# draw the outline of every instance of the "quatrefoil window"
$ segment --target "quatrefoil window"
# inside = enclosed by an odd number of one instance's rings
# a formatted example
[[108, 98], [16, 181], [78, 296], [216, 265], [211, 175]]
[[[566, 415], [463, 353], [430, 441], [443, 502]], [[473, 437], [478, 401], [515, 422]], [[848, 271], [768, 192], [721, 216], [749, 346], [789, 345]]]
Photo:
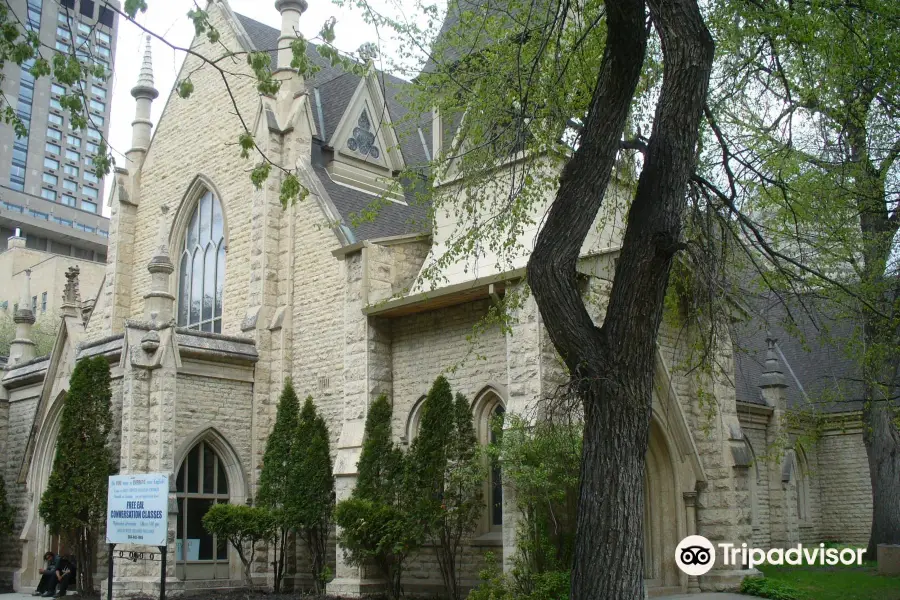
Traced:
[[353, 130], [353, 135], [347, 140], [347, 147], [352, 151], [358, 152], [364, 156], [368, 155], [375, 159], [379, 158], [380, 151], [375, 144], [375, 135], [372, 131], [372, 125], [366, 110], [363, 110], [358, 119], [357, 126]]

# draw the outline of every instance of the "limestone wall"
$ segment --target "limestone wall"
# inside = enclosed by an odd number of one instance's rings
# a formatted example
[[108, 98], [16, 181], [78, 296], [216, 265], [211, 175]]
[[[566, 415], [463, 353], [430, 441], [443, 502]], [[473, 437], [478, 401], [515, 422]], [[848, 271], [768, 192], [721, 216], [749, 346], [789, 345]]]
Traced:
[[27, 516], [27, 506], [30, 501], [25, 485], [17, 483], [17, 479], [28, 437], [32, 426], [38, 400], [39, 386], [23, 394], [13, 396], [8, 405], [8, 420], [4, 451], [0, 456], [0, 464], [9, 502], [15, 509], [13, 534], [8, 536], [0, 536], [0, 586], [9, 588], [12, 584], [13, 573], [19, 568], [22, 555], [22, 545], [18, 538], [24, 527]]
[[871, 484], [867, 459], [859, 422], [850, 422], [845, 427], [838, 424], [825, 430], [818, 444], [819, 477], [821, 493], [821, 540], [834, 541], [865, 546], [869, 538], [872, 515]]
[[[140, 197], [136, 216], [132, 263], [133, 288], [131, 296], [131, 315], [136, 316], [142, 314], [144, 294], [149, 290], [149, 275], [145, 267], [153, 254], [159, 230], [160, 206], [165, 203], [171, 206], [168, 217], [170, 225], [179, 213], [183, 200], [192, 201], [197, 198], [184, 196], [197, 175], [205, 175], [219, 192], [226, 223], [227, 249], [223, 315], [223, 333], [237, 334], [246, 309], [250, 268], [253, 258], [250, 253], [250, 231], [263, 223], [252, 220], [252, 203], [247, 200], [255, 193], [247, 172], [254, 164], [242, 158], [235, 145], [243, 129], [233, 109], [211, 110], [215, 106], [221, 106], [228, 94], [219, 72], [208, 65], [201, 66], [198, 59], [187, 56], [180, 77], [189, 72], [196, 89], [189, 99], [181, 99], [174, 89], [169, 97], [141, 170]], [[243, 59], [229, 65], [229, 70], [246, 73], [247, 77], [229, 77], [229, 86], [242, 116], [252, 124], [256, 116], [259, 95], [255, 87], [255, 78]], [[224, 52], [220, 45], [238, 51], [242, 49], [231, 28], [224, 20], [219, 8], [214, 3], [209, 10], [211, 24], [222, 34], [219, 42], [214, 48], [201, 36], [196, 51], [207, 56], [215, 56]], [[173, 264], [179, 265], [182, 232], [173, 232], [178, 239], [170, 240]], [[174, 274], [169, 288], [177, 295], [176, 279]]]
[[[394, 432], [398, 439], [405, 436], [408, 417], [416, 402], [427, 393], [435, 378], [442, 374], [446, 376], [454, 392], [461, 392], [472, 401], [477, 393], [490, 383], [505, 385], [507, 380], [506, 341], [498, 327], [492, 327], [476, 336], [474, 332], [476, 325], [486, 314], [490, 306], [490, 300], [483, 300], [435, 311], [416, 314], [392, 320], [393, 405], [394, 409]], [[516, 344], [515, 338], [510, 338], [510, 343]]]
[[[177, 394], [175, 422], [176, 438], [176, 446], [180, 447], [207, 428], [215, 428], [237, 453], [244, 471], [245, 482], [249, 480], [249, 474], [251, 454], [251, 413], [252, 383], [230, 380], [214, 376], [203, 376], [179, 373], [177, 380]], [[233, 489], [235, 482], [228, 482]]]

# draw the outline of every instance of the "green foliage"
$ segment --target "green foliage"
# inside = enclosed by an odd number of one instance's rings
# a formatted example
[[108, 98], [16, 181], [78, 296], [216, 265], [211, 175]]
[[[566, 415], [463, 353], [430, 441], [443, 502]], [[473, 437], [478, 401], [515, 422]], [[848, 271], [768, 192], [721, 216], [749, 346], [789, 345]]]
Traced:
[[459, 393], [454, 399], [449, 383], [444, 376], [438, 376], [423, 403], [419, 432], [413, 443], [408, 459], [409, 466], [410, 494], [415, 503], [411, 510], [415, 518], [424, 528], [425, 538], [435, 549], [447, 595], [452, 600], [458, 600], [461, 593], [458, 566], [459, 557], [464, 541], [471, 536], [483, 508], [482, 489], [485, 473], [480, 458], [468, 400]]
[[9, 504], [6, 491], [4, 478], [0, 477], [0, 535], [7, 535], [12, 533], [13, 529], [15, 512], [13, 507]]
[[94, 546], [98, 532], [105, 522], [108, 478], [115, 470], [109, 443], [109, 435], [112, 428], [110, 374], [109, 362], [102, 355], [92, 358], [84, 358], [77, 362], [70, 378], [68, 393], [64, 400], [54, 462], [47, 486], [40, 500], [39, 513], [51, 531], [69, 538], [75, 545], [80, 568], [79, 592], [91, 591], [94, 587], [90, 576], [94, 571]]
[[215, 505], [208, 510], [202, 521], [204, 528], [210, 533], [228, 541], [236, 550], [244, 566], [244, 576], [246, 585], [250, 590], [254, 587], [252, 577], [251, 567], [255, 557], [257, 543], [272, 540], [278, 527], [276, 516], [267, 508], [219, 503]]
[[391, 406], [386, 396], [381, 394], [370, 406], [366, 420], [363, 445], [358, 465], [357, 483], [350, 498], [337, 504], [334, 520], [341, 529], [339, 539], [348, 561], [354, 565], [374, 564], [388, 583], [388, 595], [393, 600], [401, 596], [400, 582], [405, 559], [420, 545], [423, 534], [420, 525], [411, 518], [408, 504], [410, 499], [404, 491], [406, 461], [402, 451], [391, 441]]
[[311, 573], [316, 593], [324, 593], [324, 586], [330, 576], [327, 569], [327, 546], [335, 505], [334, 479], [329, 444], [329, 433], [324, 419], [317, 413], [312, 397], [307, 397], [301, 412], [291, 451], [291, 473], [288, 481], [285, 508], [288, 523], [302, 538], [311, 558]]
[[291, 380], [287, 378], [278, 403], [275, 426], [267, 439], [257, 495], [257, 504], [261, 507], [271, 510], [278, 524], [278, 534], [274, 536], [274, 592], [279, 593], [284, 573], [286, 544], [291, 525], [287, 517], [286, 506], [290, 500], [289, 486], [291, 482], [294, 436], [297, 428], [299, 405]]
[[470, 592], [467, 600], [568, 600], [571, 575], [569, 571], [551, 571], [533, 574], [531, 591], [525, 593], [517, 592], [514, 580], [502, 571], [501, 564], [494, 555], [489, 553], [485, 556], [486, 566], [479, 574], [482, 583], [475, 589]]
[[299, 419], [299, 401], [291, 381], [288, 377], [285, 382], [279, 400], [274, 427], [266, 442], [257, 496], [257, 506], [269, 508], [282, 508], [288, 499], [288, 489], [291, 482], [292, 448]]
[[516, 551], [511, 572], [504, 574], [493, 570], [492, 562], [482, 574], [483, 584], [469, 597], [478, 600], [512, 599], [555, 600], [568, 597], [569, 575], [574, 559], [574, 542], [579, 485], [582, 436], [582, 428], [577, 422], [561, 423], [545, 420], [532, 424], [520, 417], [511, 416], [502, 425], [502, 437], [488, 449], [494, 460], [502, 460], [504, 487], [513, 491], [519, 513], [516, 532]]
[[807, 600], [808, 596], [783, 581], [761, 577], [747, 577], [742, 582], [740, 588], [740, 592], [744, 594], [775, 600]]

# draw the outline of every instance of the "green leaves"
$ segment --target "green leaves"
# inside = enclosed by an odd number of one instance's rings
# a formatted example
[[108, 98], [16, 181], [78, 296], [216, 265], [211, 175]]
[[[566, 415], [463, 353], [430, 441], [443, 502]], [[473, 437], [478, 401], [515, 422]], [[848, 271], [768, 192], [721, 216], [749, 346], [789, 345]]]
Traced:
[[249, 158], [249, 151], [255, 148], [255, 142], [253, 137], [248, 131], [244, 131], [239, 137], [238, 143], [241, 149], [241, 158]]
[[189, 77], [177, 83], [177, 92], [180, 98], [186, 99], [190, 97], [194, 90], [194, 85]]
[[109, 362], [102, 356], [78, 360], [71, 376], [68, 394], [64, 401], [54, 463], [47, 487], [41, 499], [39, 513], [54, 533], [65, 533], [84, 528], [97, 530], [105, 520], [108, 477], [115, 471], [107, 438], [112, 427], [110, 376]]
[[146, 1], [147, 0], [125, 0], [123, 8], [126, 15], [131, 18], [134, 19], [138, 12], [146, 12], [148, 7]]

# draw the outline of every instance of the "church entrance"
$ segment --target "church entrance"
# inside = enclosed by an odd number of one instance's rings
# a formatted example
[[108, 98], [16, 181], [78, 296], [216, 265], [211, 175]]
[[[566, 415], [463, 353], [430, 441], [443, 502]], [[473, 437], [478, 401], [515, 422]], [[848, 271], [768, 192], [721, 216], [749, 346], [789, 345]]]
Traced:
[[176, 542], [176, 576], [180, 579], [229, 579], [228, 542], [206, 532], [202, 523], [202, 518], [213, 504], [229, 502], [229, 486], [223, 462], [210, 445], [202, 440], [189, 451], [179, 470], [176, 481], [176, 493], [178, 508]]
[[645, 474], [644, 531], [644, 572], [645, 584], [651, 597], [681, 591], [680, 578], [674, 559], [675, 548], [679, 540], [678, 523], [683, 512], [682, 501], [676, 485], [675, 471], [663, 432], [657, 422], [652, 422], [649, 447], [646, 455]]

